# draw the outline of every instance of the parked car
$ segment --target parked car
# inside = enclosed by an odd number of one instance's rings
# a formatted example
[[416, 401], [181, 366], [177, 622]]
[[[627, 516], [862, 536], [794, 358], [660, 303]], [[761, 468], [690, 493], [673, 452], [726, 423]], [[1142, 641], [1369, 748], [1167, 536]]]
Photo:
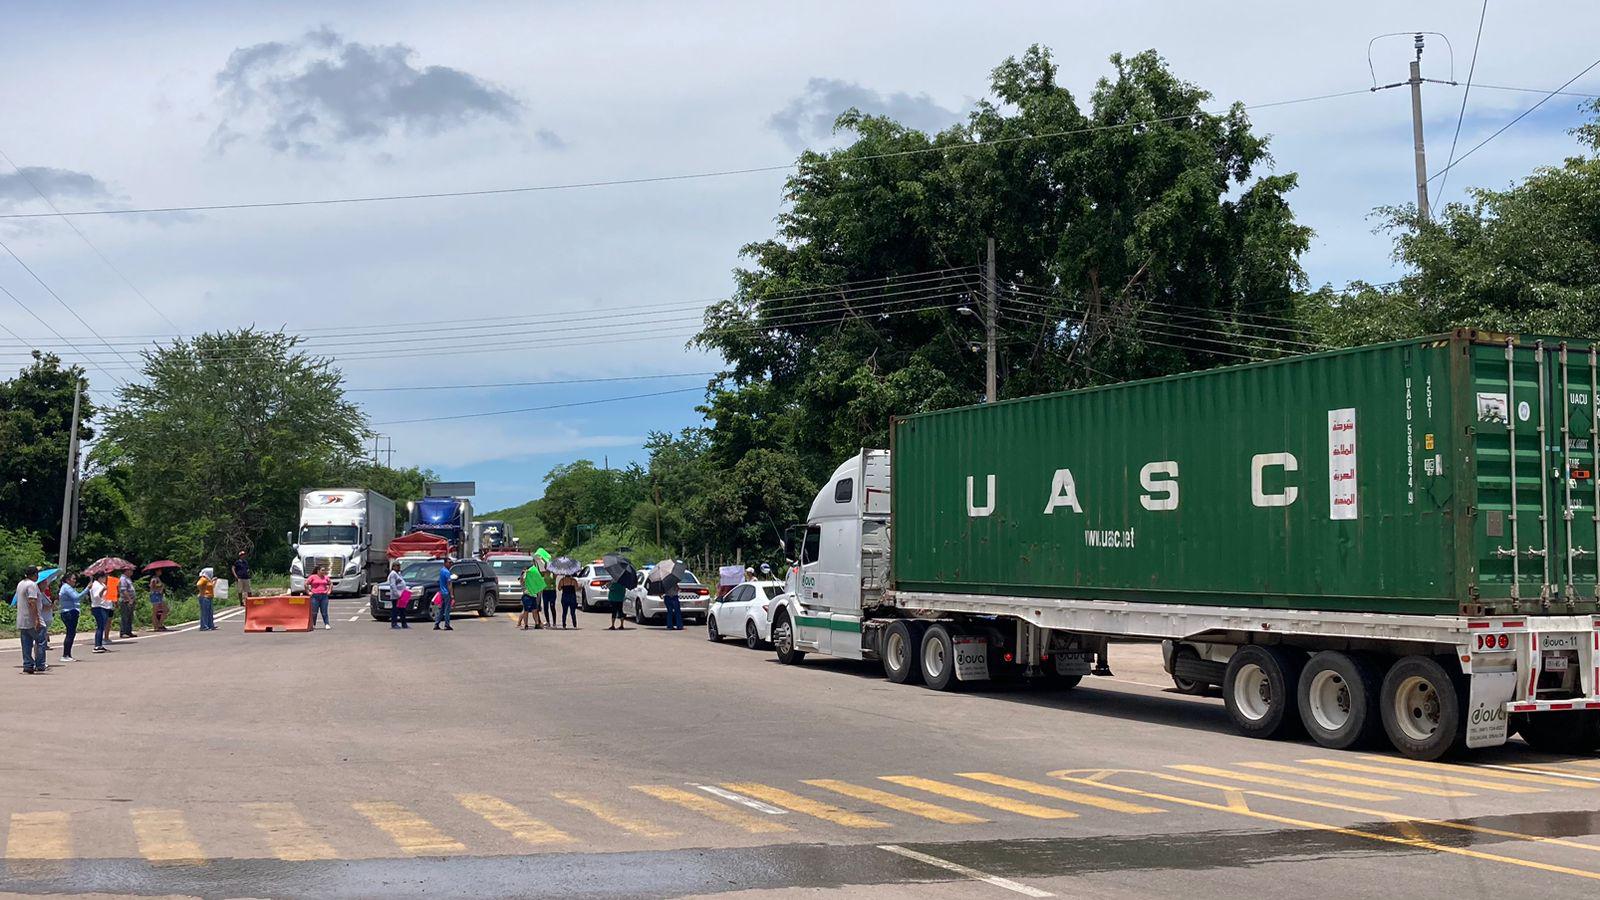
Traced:
[[770, 601], [784, 593], [786, 586], [780, 581], [754, 581], [734, 585], [725, 596], [713, 602], [707, 616], [708, 639], [717, 643], [727, 636], [742, 637], [750, 649], [759, 649], [770, 642]]
[[[633, 617], [638, 624], [652, 624], [664, 621], [666, 606], [658, 584], [651, 584], [647, 578], [652, 566], [639, 568], [638, 585], [626, 593], [625, 612]], [[679, 585], [680, 606], [685, 623], [704, 624], [708, 612], [710, 589], [698, 581], [692, 572], [686, 572]]]
[[583, 567], [577, 576], [582, 588], [579, 604], [584, 611], [603, 611], [607, 609], [608, 593], [611, 577], [609, 573], [597, 562]]
[[[476, 560], [460, 560], [451, 565], [454, 598], [452, 612], [476, 611], [480, 616], [493, 616], [498, 608], [498, 585], [492, 570], [486, 563]], [[413, 594], [407, 613], [409, 619], [426, 619], [432, 616], [432, 599], [438, 592], [438, 581], [442, 560], [430, 559], [405, 564], [400, 573]], [[392, 602], [386, 585], [380, 585], [371, 594], [370, 609], [373, 619], [388, 620]]]
[[489, 566], [496, 580], [499, 607], [503, 609], [520, 609], [520, 597], [523, 593], [523, 578], [528, 569], [534, 565], [534, 558], [531, 554], [496, 552], [492, 552], [482, 561]]

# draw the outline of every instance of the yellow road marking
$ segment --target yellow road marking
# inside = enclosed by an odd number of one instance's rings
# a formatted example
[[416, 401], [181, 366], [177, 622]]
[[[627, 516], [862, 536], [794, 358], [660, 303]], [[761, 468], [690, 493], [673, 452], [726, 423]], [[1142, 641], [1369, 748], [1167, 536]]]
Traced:
[[1122, 813], [1141, 814], [1163, 812], [1161, 808], [1149, 806], [1067, 790], [1056, 786], [1042, 784], [990, 773], [976, 772], [972, 773], [957, 773], [961, 777], [1020, 791]]
[[[1409, 821], [1447, 829], [1478, 833], [1548, 844], [1593, 852], [1600, 852], [1600, 846], [1564, 839], [1529, 834], [1456, 821], [1420, 818], [1394, 812], [1317, 800], [1254, 789], [1244, 789], [1242, 793], [1271, 799], [1385, 819], [1391, 822]], [[1137, 773], [1147, 774], [1169, 781], [1214, 789], [1225, 792], [1229, 790], [1229, 786], [1160, 772]], [[1049, 773], [1064, 780], [1076, 780], [1070, 776], [1071, 770]]]
[[1389, 780], [1330, 772], [1322, 772], [1285, 765], [1263, 762], [1243, 762], [1238, 765], [1250, 768], [1371, 787], [1416, 793], [1428, 796], [1455, 798], [1475, 796], [1469, 792], [1407, 784]]
[[1398, 757], [1367, 755], [1364, 759], [1391, 764], [1424, 769], [1430, 771], [1449, 773], [1465, 772], [1471, 774], [1512, 781], [1579, 789], [1593, 789], [1598, 786], [1593, 783], [1585, 783], [1557, 777], [1495, 769], [1489, 770], [1476, 766], [1444, 764]]
[[1395, 822], [1396, 830], [1406, 837], [1416, 841], [1424, 841], [1428, 840], [1415, 821], [1409, 820]]
[[7, 871], [17, 878], [45, 878], [57, 876], [65, 872], [65, 861], [73, 857], [69, 814], [61, 811], [46, 811], [11, 814], [6, 849]]
[[568, 843], [575, 841], [570, 835], [540, 820], [533, 818], [516, 806], [500, 798], [484, 794], [459, 794], [456, 799], [466, 808], [479, 815], [496, 827], [513, 835], [519, 839], [531, 844]]
[[[1051, 777], [1164, 802], [1241, 815], [1260, 820], [1341, 834], [1381, 842], [1411, 846], [1434, 851], [1600, 881], [1600, 872], [1591, 871], [1498, 855], [1475, 850], [1444, 845], [1429, 841], [1383, 834], [1249, 810], [1239, 810], [1223, 805], [1101, 782], [1094, 782], [1053, 771]], [[1349, 808], [1321, 802], [1251, 790], [1244, 793], [1331, 808]], [[1403, 816], [1381, 811], [1372, 810], [1367, 812], [1397, 821], [1407, 820]], [[1456, 824], [1434, 820], [1409, 820], [1450, 827]], [[1182, 781], [1189, 780], [1150, 772], [1159, 777]], [[1536, 840], [1533, 836], [1508, 835]]]
[[466, 851], [465, 845], [445, 835], [429, 822], [400, 804], [386, 801], [353, 803], [353, 808], [390, 837], [402, 851], [416, 855], [454, 853]]
[[1404, 778], [1454, 787], [1472, 787], [1503, 792], [1520, 794], [1544, 792], [1543, 788], [1494, 782], [1451, 775], [1441, 775], [1428, 772], [1412, 772], [1334, 759], [1302, 759], [1302, 763], [1379, 775], [1395, 778]]
[[701, 794], [666, 785], [635, 785], [634, 789], [661, 800], [691, 810], [723, 823], [737, 827], [749, 833], [776, 833], [793, 831], [788, 826], [764, 817], [750, 814]]
[[662, 827], [641, 819], [624, 815], [606, 806], [584, 796], [560, 792], [552, 792], [556, 798], [585, 811], [607, 824], [638, 836], [654, 838], [676, 837], [679, 832]]
[[293, 804], [284, 802], [245, 803], [246, 808], [253, 812], [255, 823], [263, 832], [272, 851], [278, 859], [293, 861], [324, 860], [337, 858], [337, 852], [310, 828]]
[[1230, 810], [1248, 813], [1250, 810], [1243, 792], [1239, 790], [1225, 790], [1223, 792], [1225, 803]]
[[924, 791], [1037, 819], [1061, 819], [1078, 817], [1076, 812], [1038, 805], [956, 785], [915, 776], [879, 776], [881, 780]]
[[132, 822], [140, 854], [152, 863], [170, 865], [199, 865], [205, 862], [204, 854], [190, 831], [181, 811], [173, 809], [144, 809], [131, 810]]
[[724, 783], [722, 787], [783, 808], [813, 816], [849, 828], [865, 829], [889, 827], [888, 823], [860, 814], [852, 812], [781, 789], [757, 783], [742, 782], [738, 783]]
[[1312, 784], [1268, 776], [1234, 772], [1230, 770], [1208, 766], [1183, 764], [1167, 766], [1170, 768], [1191, 773], [1229, 779], [1242, 782], [1304, 791], [1315, 794], [1328, 795], [1349, 799], [1372, 801], [1386, 801], [1399, 799], [1391, 795], [1377, 794], [1351, 789]]
[[908, 798], [873, 788], [831, 779], [812, 779], [804, 783], [836, 792], [843, 795], [878, 804], [887, 808], [946, 824], [980, 824], [989, 821], [980, 817], [916, 799]]

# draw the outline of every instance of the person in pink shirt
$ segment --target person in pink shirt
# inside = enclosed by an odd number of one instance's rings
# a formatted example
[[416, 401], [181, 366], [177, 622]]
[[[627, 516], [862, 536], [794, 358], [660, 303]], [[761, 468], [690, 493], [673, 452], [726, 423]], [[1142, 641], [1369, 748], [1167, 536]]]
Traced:
[[312, 624], [315, 625], [315, 619], [319, 610], [321, 615], [324, 629], [332, 629], [329, 620], [329, 603], [330, 581], [326, 574], [326, 566], [318, 566], [313, 574], [306, 579], [306, 588], [311, 597], [313, 606], [312, 613]]

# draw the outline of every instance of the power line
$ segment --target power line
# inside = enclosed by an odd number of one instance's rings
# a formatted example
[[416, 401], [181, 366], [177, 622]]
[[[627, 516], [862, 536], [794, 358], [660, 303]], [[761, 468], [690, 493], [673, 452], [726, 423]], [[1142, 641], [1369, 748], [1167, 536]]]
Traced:
[[126, 364], [127, 360], [117, 351], [86, 321], [52, 288], [3, 241], [0, 241], [0, 247], [19, 265], [53, 298], [81, 324], [103, 344], [114, 353]]
[[1553, 91], [1548, 92], [1537, 103], [1525, 110], [1458, 158], [1450, 165], [1442, 169], [1428, 180], [1443, 176], [1455, 166], [1459, 165], [1481, 148], [1515, 125], [1549, 100], [1600, 64], [1600, 59], [1596, 59]]
[[[0, 285], [0, 291], [6, 294], [13, 302], [61, 340], [88, 363], [112, 380], [122, 384], [126, 383], [114, 376], [98, 362], [85, 356], [82, 350], [64, 337], [8, 289], [4, 285]], [[47, 352], [22, 338], [16, 337], [32, 349]], [[16, 334], [7, 328], [8, 333]]]
[[181, 334], [181, 329], [161, 310], [116, 266], [110, 260], [68, 217], [64, 216], [49, 198], [27, 174], [0, 148], [0, 155], [16, 172], [50, 208], [100, 259], [113, 272], [148, 306], [177, 331]]
[[[293, 200], [178, 205], [162, 207], [74, 210], [52, 214], [63, 216], [92, 216], [205, 212], [234, 210], [306, 207], [537, 193], [606, 187], [643, 185], [795, 170], [803, 164], [797, 161], [789, 163], [688, 173], [499, 188]], [[970, 141], [888, 152], [850, 156], [820, 157], [807, 161], [806, 165], [836, 165], [972, 149], [1116, 130], [1136, 129], [1163, 123], [1188, 120], [1208, 113], [1199, 111], [1135, 121], [1096, 125], [1031, 135]], [[1245, 110], [1256, 110], [1368, 94], [1370, 89], [1360, 89], [1240, 106]], [[46, 218], [49, 213], [0, 213], [0, 219]], [[1209, 115], [1226, 115], [1231, 109]]]
[[429, 417], [424, 417], [371, 423], [372, 427], [382, 426], [466, 419], [518, 414], [617, 402], [686, 393], [693, 391], [704, 391], [700, 386], [648, 393], [522, 408]]
[[1464, 120], [1465, 111], [1471, 91], [1476, 62], [1489, 0], [1483, 0], [1469, 71], [1448, 158], [1436, 197], [1435, 206], [1442, 200], [1448, 180], [1448, 173], [1454, 161], [1457, 144]]
[[584, 378], [557, 380], [510, 382], [452, 385], [420, 385], [355, 388], [344, 388], [344, 393], [371, 392], [405, 392], [431, 390], [457, 390], [544, 386], [560, 386], [580, 384], [693, 377], [708, 377], [721, 374], [715, 371], [649, 374], [596, 378]]

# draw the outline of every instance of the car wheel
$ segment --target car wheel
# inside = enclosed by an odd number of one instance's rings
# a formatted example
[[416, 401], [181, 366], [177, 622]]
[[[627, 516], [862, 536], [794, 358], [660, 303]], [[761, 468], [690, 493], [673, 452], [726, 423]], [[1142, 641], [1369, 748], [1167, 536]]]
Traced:
[[761, 642], [758, 631], [753, 621], [747, 621], [745, 629], [745, 642], [748, 648], [754, 650], [760, 649]]
[[482, 603], [478, 611], [479, 617], [489, 617], [496, 615], [497, 605], [497, 596], [492, 593], [486, 593]]
[[646, 623], [642, 608], [642, 601], [636, 600], [634, 605], [634, 609], [633, 613], [636, 624], [642, 626]]
[[707, 619], [707, 629], [708, 639], [712, 642], [720, 642], [722, 639], [715, 617], [712, 616]]
[[780, 662], [787, 665], [797, 664], [803, 660], [806, 654], [796, 648], [794, 629], [787, 611], [780, 611], [774, 621], [772, 628], [772, 639], [777, 657]]

